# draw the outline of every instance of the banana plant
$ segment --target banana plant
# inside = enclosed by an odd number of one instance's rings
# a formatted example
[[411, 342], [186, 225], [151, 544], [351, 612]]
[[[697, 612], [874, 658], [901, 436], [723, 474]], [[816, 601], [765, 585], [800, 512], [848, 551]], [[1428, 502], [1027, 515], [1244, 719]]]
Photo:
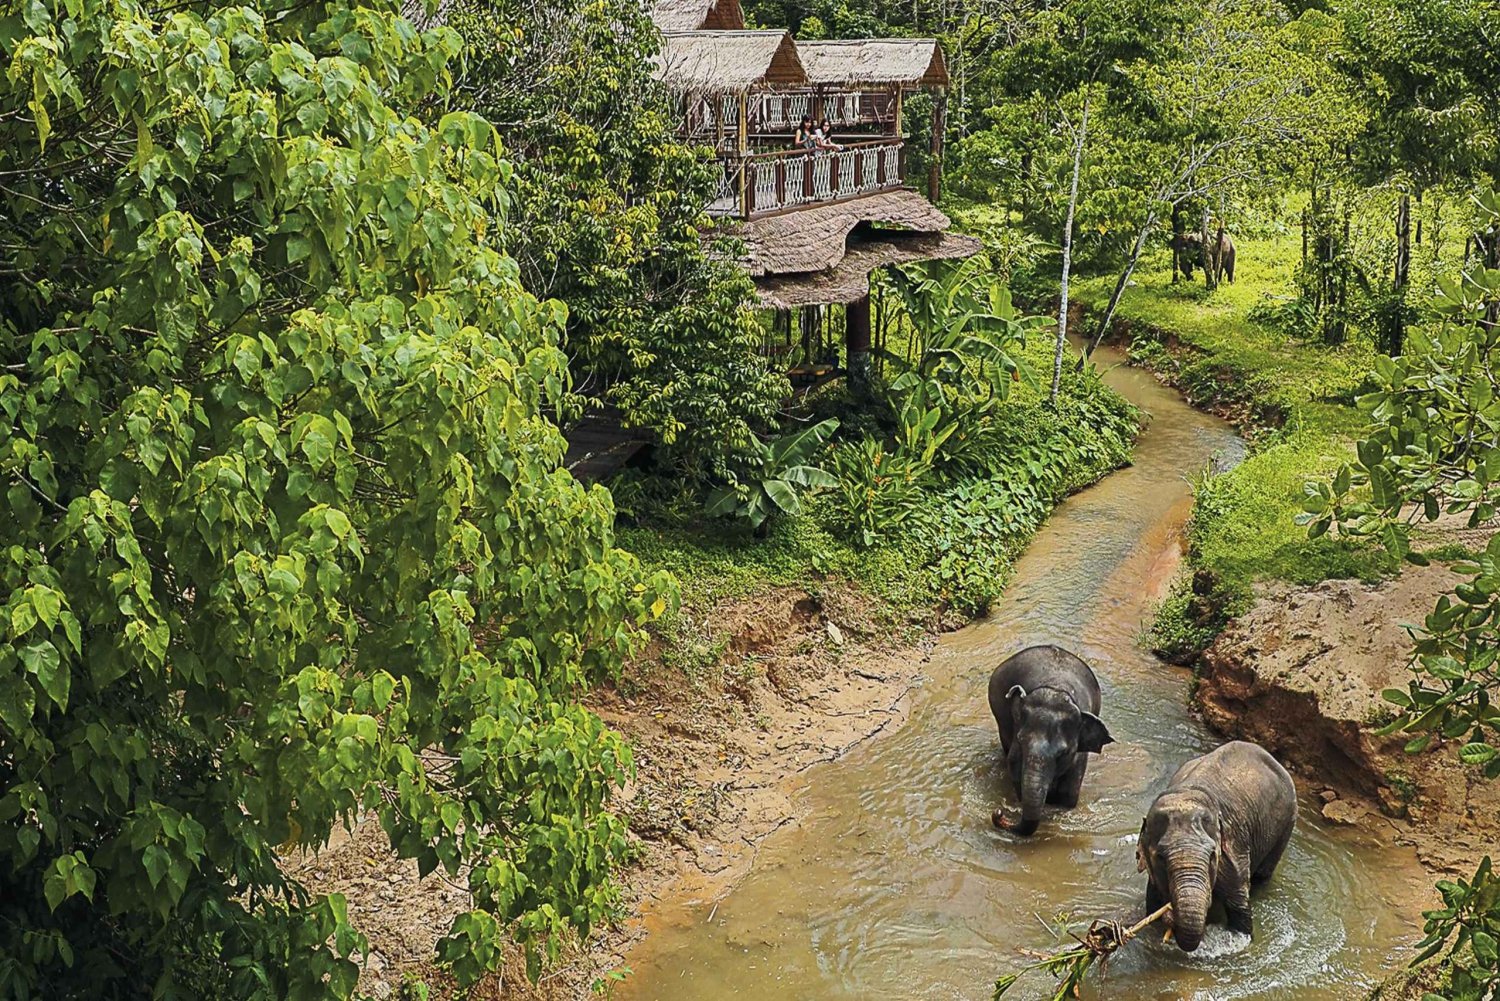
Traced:
[[[1042, 318], [1021, 315], [1015, 308], [1009, 289], [994, 277], [988, 258], [981, 254], [955, 266], [942, 262], [923, 262], [890, 269], [889, 278], [914, 326], [911, 356], [901, 360], [920, 376], [983, 391], [984, 395], [1006, 398], [1012, 381], [1024, 380], [1033, 386], [1039, 385], [1036, 374], [1017, 354], [1029, 334], [1047, 322]], [[979, 386], [964, 385], [977, 381]]]
[[758, 533], [765, 528], [771, 516], [778, 513], [796, 516], [801, 510], [799, 491], [811, 491], [833, 487], [839, 482], [833, 473], [809, 463], [837, 429], [840, 421], [831, 418], [771, 441], [757, 441], [753, 456], [744, 470], [729, 483], [710, 493], [706, 510], [710, 516], [739, 518]]

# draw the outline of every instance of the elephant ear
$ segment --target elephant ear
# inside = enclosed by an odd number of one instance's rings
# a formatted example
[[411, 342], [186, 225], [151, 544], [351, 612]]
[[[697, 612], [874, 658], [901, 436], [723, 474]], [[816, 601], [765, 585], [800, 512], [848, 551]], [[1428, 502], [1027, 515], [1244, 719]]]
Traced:
[[1078, 748], [1081, 752], [1100, 753], [1105, 745], [1115, 742], [1102, 720], [1094, 714], [1084, 711], [1081, 715], [1081, 721]]
[[1147, 860], [1144, 846], [1144, 842], [1146, 835], [1146, 822], [1143, 820], [1138, 837], [1136, 853], [1137, 869], [1138, 873], [1144, 873], [1147, 869]]
[[1019, 685], [1013, 685], [1006, 694], [1005, 698], [1015, 724], [1019, 727], [1021, 723], [1021, 707], [1028, 693]]

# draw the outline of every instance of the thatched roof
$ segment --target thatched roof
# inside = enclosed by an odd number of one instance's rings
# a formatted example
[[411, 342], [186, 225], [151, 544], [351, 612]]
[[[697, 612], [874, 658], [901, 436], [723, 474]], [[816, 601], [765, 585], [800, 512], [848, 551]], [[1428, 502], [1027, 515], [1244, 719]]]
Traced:
[[909, 189], [898, 189], [826, 205], [811, 207], [745, 222], [730, 233], [744, 241], [747, 252], [744, 264], [752, 276], [820, 271], [834, 266], [844, 258], [848, 235], [862, 223], [882, 223], [912, 231], [934, 233], [948, 229], [949, 219], [921, 195]]
[[746, 26], [739, 0], [655, 0], [651, 8], [651, 16], [658, 29], [664, 32], [710, 30], [742, 30]]
[[882, 267], [919, 260], [940, 260], [970, 257], [982, 250], [983, 244], [975, 237], [951, 233], [916, 233], [871, 230], [851, 235], [845, 257], [835, 267], [817, 272], [768, 276], [757, 279], [757, 293], [762, 305], [778, 310], [815, 304], [848, 304], [863, 298], [870, 291], [870, 273]]
[[908, 87], [947, 87], [949, 78], [941, 46], [933, 39], [858, 39], [798, 42], [798, 50], [810, 82], [816, 85], [854, 87], [881, 84], [898, 84]]
[[664, 32], [662, 49], [655, 58], [657, 75], [670, 89], [679, 92], [739, 93], [761, 85], [789, 87], [806, 86], [807, 80], [792, 37], [784, 30], [756, 31], [733, 31]]

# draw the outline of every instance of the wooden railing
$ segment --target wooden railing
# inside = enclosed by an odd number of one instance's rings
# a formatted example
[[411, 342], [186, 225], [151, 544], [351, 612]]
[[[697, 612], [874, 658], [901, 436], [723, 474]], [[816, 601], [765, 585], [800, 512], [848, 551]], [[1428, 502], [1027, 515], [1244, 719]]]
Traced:
[[873, 125], [890, 125], [894, 123], [896, 102], [893, 93], [883, 91], [867, 92], [855, 91], [824, 93], [820, 95], [805, 91], [776, 91], [753, 96], [749, 117], [751, 130], [759, 133], [792, 132], [805, 115], [820, 121], [826, 117], [838, 129], [855, 128]]
[[888, 139], [847, 145], [839, 150], [791, 150], [754, 154], [742, 159], [726, 160], [726, 182], [715, 202], [708, 208], [711, 213], [749, 218], [818, 203], [836, 201], [902, 186], [905, 170], [904, 143]]

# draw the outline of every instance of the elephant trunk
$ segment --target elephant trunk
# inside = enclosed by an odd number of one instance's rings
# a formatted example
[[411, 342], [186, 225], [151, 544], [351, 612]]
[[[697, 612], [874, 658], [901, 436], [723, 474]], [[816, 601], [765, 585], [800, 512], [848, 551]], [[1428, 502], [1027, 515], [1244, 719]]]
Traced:
[[1195, 951], [1201, 943], [1211, 902], [1212, 884], [1208, 857], [1185, 859], [1174, 858], [1169, 862], [1170, 879], [1171, 919], [1174, 938], [1181, 949], [1188, 952]]
[[1019, 835], [1028, 836], [1036, 831], [1041, 818], [1043, 807], [1051, 788], [1053, 776], [1052, 769], [1046, 761], [1027, 761], [1023, 771], [1020, 793], [1022, 804], [1022, 820], [1012, 829]]

